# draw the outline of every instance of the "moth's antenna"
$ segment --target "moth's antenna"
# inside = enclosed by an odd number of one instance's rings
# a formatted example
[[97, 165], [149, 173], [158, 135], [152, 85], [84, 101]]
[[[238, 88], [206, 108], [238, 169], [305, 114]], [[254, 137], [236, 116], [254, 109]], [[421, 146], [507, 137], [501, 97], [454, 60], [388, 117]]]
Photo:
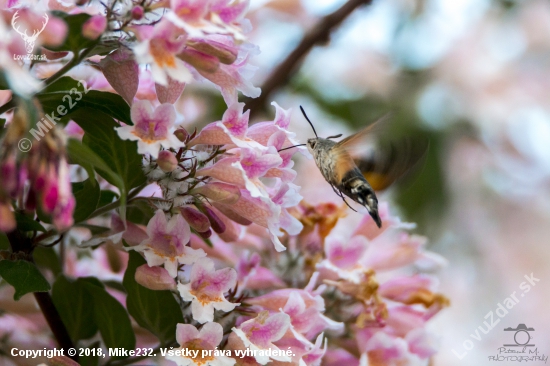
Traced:
[[316, 137], [318, 137], [318, 136], [314, 127], [312, 123], [309, 119], [304, 110], [302, 106], [300, 106], [300, 108], [304, 116], [311, 126], [314, 132]]
[[289, 149], [296, 147], [302, 146], [306, 146], [306, 144], [297, 144], [299, 145], [295, 145], [288, 147], [278, 150], [278, 152]]

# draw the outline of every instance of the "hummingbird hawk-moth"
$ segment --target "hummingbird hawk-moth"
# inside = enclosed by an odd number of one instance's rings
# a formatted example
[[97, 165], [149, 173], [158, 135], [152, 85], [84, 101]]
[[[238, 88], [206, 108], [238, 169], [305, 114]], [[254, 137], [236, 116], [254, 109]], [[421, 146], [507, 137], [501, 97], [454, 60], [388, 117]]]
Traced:
[[282, 149], [283, 150], [297, 146], [307, 146], [324, 178], [331, 186], [335, 192], [351, 208], [345, 199], [344, 195], [365, 207], [377, 225], [381, 228], [381, 221], [378, 211], [378, 200], [375, 192], [385, 189], [395, 181], [405, 175], [424, 156], [428, 146], [427, 142], [420, 144], [409, 139], [404, 139], [397, 142], [391, 141], [381, 145], [377, 138], [377, 133], [381, 126], [383, 118], [338, 142], [331, 140], [341, 137], [341, 134], [324, 138], [318, 137], [315, 128], [300, 105], [301, 111], [313, 130], [316, 137], [308, 139], [306, 144], [301, 144]]

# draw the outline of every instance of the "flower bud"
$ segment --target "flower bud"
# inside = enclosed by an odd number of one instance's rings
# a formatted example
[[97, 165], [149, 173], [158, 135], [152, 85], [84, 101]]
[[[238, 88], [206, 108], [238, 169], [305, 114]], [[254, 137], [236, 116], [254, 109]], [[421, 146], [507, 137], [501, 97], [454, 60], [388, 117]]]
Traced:
[[9, 154], [2, 163], [0, 167], [0, 173], [2, 177], [3, 184], [1, 188], [2, 190], [11, 195], [13, 192], [17, 191], [18, 186], [17, 171], [15, 156], [14, 154]]
[[185, 142], [189, 135], [187, 131], [183, 128], [178, 128], [174, 133], [174, 134], [180, 141]]
[[207, 216], [210, 222], [212, 228], [216, 233], [220, 234], [224, 232], [225, 232], [226, 228], [225, 223], [215, 214], [213, 210], [206, 206], [201, 206], [200, 208], [203, 213]]
[[173, 171], [178, 166], [178, 162], [177, 159], [173, 153], [167, 150], [164, 150], [160, 151], [158, 156], [157, 163], [161, 170], [167, 173]]
[[132, 19], [136, 20], [140, 20], [142, 19], [144, 15], [144, 11], [143, 7], [139, 6], [135, 6], [131, 11], [131, 13]]
[[73, 216], [74, 209], [76, 205], [76, 202], [72, 194], [68, 199], [66, 203], [57, 208], [53, 216], [53, 224], [57, 230], [61, 232], [66, 230], [70, 228], [74, 223]]
[[150, 268], [147, 264], [143, 264], [137, 268], [135, 274], [135, 278], [136, 282], [143, 286], [152, 290], [173, 290], [176, 288], [176, 284], [173, 278], [169, 274], [167, 270], [161, 267], [155, 266]]
[[200, 187], [193, 190], [193, 193], [197, 193], [201, 194], [214, 201], [221, 203], [230, 205], [236, 203], [239, 199], [241, 195], [240, 190], [237, 186], [231, 184], [220, 182], [212, 182]]
[[189, 48], [182, 51], [178, 56], [182, 60], [186, 62], [195, 68], [204, 72], [209, 73], [213, 73], [217, 71], [219, 67], [219, 61], [216, 57], [212, 56], [202, 53], [190, 48]]
[[59, 195], [58, 177], [56, 175], [53, 166], [50, 166], [46, 178], [44, 190], [42, 191], [41, 200], [42, 198], [41, 207], [45, 213], [52, 213], [56, 206], [58, 201]]
[[203, 232], [199, 232], [198, 234], [204, 239], [209, 239], [212, 234], [212, 230], [208, 229], [207, 231]]
[[105, 30], [107, 26], [107, 21], [105, 17], [101, 15], [94, 15], [85, 22], [82, 27], [82, 34], [87, 38], [93, 40], [97, 39]]
[[237, 58], [238, 54], [238, 48], [228, 46], [222, 43], [210, 40], [207, 41], [203, 40], [191, 40], [186, 43], [196, 50], [209, 55], [216, 57], [221, 63], [226, 64], [233, 64]]
[[192, 207], [186, 206], [184, 207], [180, 207], [180, 211], [183, 217], [189, 224], [193, 229], [200, 233], [205, 232], [210, 229], [210, 222], [207, 216], [196, 209]]

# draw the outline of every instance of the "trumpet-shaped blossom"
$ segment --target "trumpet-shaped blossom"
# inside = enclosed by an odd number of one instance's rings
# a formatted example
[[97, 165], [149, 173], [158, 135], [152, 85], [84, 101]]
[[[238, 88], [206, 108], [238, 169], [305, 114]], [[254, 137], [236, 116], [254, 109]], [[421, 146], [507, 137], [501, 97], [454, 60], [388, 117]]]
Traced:
[[239, 339], [243, 343], [246, 348], [256, 352], [254, 356], [255, 360], [262, 365], [267, 364], [271, 359], [284, 362], [288, 362], [292, 359], [289, 356], [277, 355], [268, 356], [258, 351], [264, 350], [272, 350], [279, 351], [279, 348], [272, 343], [283, 337], [290, 325], [290, 317], [286, 314], [282, 313], [278, 313], [270, 315], [268, 311], [261, 311], [256, 318], [245, 321], [237, 328], [232, 328], [233, 332]]
[[125, 126], [116, 128], [117, 132], [121, 139], [138, 141], [138, 152], [142, 154], [150, 154], [153, 158], [157, 158], [161, 145], [165, 148], [176, 148], [184, 146], [184, 143], [178, 140], [174, 133], [175, 129], [174, 124], [176, 116], [174, 107], [170, 104], [163, 104], [154, 109], [152, 105], [148, 100], [136, 101], [131, 108], [131, 116], [134, 126]]
[[149, 266], [155, 266], [164, 265], [164, 267], [172, 277], [177, 277], [178, 267], [181, 264], [191, 264], [195, 262], [200, 258], [207, 255], [202, 249], [193, 249], [187, 245], [190, 239], [190, 228], [186, 221], [179, 215], [175, 215], [168, 221], [165, 214], [162, 210], [157, 210], [155, 214], [148, 223], [147, 228], [148, 238], [138, 245], [130, 248], [137, 251], [143, 252]]
[[136, 282], [147, 288], [154, 290], [176, 290], [176, 284], [173, 277], [169, 274], [167, 270], [161, 267], [156, 266], [152, 267], [146, 264], [143, 264], [136, 269], [135, 278]]
[[188, 68], [182, 60], [176, 56], [182, 52], [185, 47], [185, 35], [183, 31], [177, 27], [171, 22], [163, 18], [156, 26], [144, 25], [135, 26], [134, 30], [139, 41], [133, 49], [138, 63], [147, 64], [151, 65], [151, 71], [154, 81], [162, 85], [167, 86], [170, 78], [182, 83], [191, 82], [192, 76]]
[[203, 325], [199, 330], [190, 324], [177, 324], [176, 339], [180, 347], [174, 350], [175, 355], [165, 357], [169, 360], [173, 361], [179, 366], [189, 366], [193, 365], [200, 366], [231, 366], [235, 364], [235, 359], [223, 355], [219, 356], [214, 354], [223, 337], [223, 328], [219, 323], [209, 322]]
[[237, 274], [235, 270], [231, 268], [226, 268], [215, 271], [214, 263], [211, 259], [206, 258], [198, 260], [193, 266], [190, 275], [190, 282], [186, 284], [179, 283], [178, 288], [180, 294], [185, 301], [192, 301], [191, 307], [193, 318], [200, 323], [213, 322], [215, 309], [227, 312], [233, 310], [238, 304], [227, 301], [224, 296], [225, 293], [236, 285], [237, 278]]

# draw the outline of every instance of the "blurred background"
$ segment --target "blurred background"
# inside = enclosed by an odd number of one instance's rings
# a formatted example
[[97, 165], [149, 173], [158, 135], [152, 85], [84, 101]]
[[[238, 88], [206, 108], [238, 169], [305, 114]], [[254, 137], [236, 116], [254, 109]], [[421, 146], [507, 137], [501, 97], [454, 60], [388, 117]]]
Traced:
[[[450, 298], [452, 305], [434, 319], [428, 327], [441, 336], [441, 347], [433, 365], [486, 365], [504, 343], [513, 343], [513, 335], [503, 329], [523, 323], [536, 330], [530, 334], [539, 354], [550, 355], [550, 316], [546, 308], [550, 300], [550, 158], [550, 2], [546, 0], [377, 0], [350, 13], [331, 34], [330, 39], [317, 44], [287, 78], [276, 80], [277, 87], [267, 96], [264, 110], [256, 106], [253, 122], [272, 116], [271, 101], [275, 100], [284, 108], [293, 108], [292, 130], [297, 131], [299, 140], [303, 142], [314, 135], [297, 108], [303, 105], [321, 136], [353, 132], [389, 111], [393, 111], [392, 134], [415, 134], [430, 138], [430, 148], [423, 167], [415, 177], [383, 194], [381, 199], [390, 201], [403, 220], [418, 223], [415, 233], [429, 237], [429, 249], [447, 257], [449, 264], [440, 274], [442, 292]], [[250, 62], [258, 67], [252, 83], [260, 87], [322, 17], [332, 13], [346, 2], [341, 0], [252, 0], [249, 16], [253, 26], [250, 39], [262, 52]], [[207, 89], [198, 89], [200, 99], [181, 98], [187, 119], [201, 125], [218, 118], [226, 108], [222, 99]], [[312, 160], [302, 159], [297, 162], [297, 173], [311, 171]], [[526, 293], [520, 286], [531, 275], [539, 281]], [[511, 306], [507, 311], [497, 311], [499, 303]], [[517, 303], [506, 301], [515, 292]], [[516, 362], [499, 362], [504, 366]], [[311, 176], [303, 174], [302, 182]]]

